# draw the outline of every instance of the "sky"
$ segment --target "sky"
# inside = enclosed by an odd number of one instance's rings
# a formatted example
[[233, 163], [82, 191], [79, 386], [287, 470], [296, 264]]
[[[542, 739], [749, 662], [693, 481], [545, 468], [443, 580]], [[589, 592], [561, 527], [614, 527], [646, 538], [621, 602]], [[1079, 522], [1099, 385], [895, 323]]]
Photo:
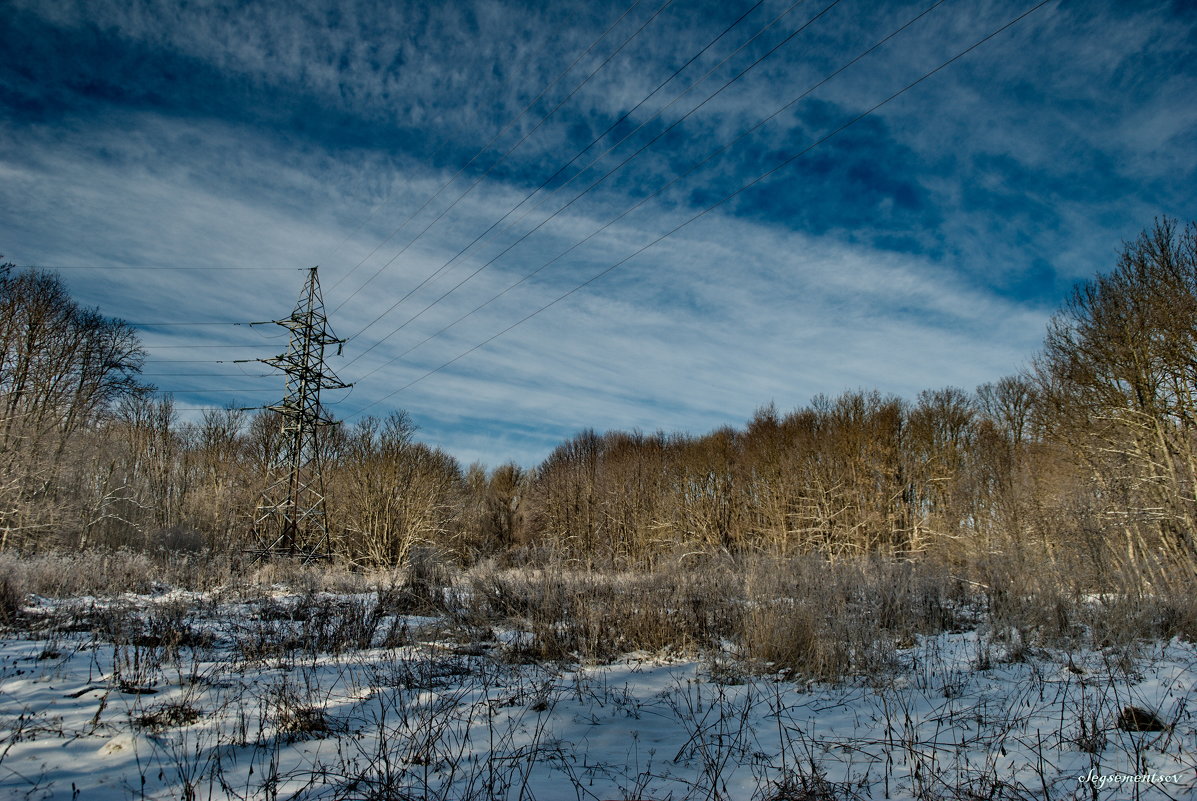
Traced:
[[1045, 324], [1076, 283], [1113, 267], [1120, 248], [1161, 215], [1197, 220], [1197, 4], [1157, 2], [930, 0], [915, 3], [862, 0], [561, 0], [555, 2], [323, 0], [247, 3], [213, 0], [5, 0], [0, 12], [0, 252], [7, 262], [58, 269], [79, 301], [137, 325], [148, 354], [145, 378], [173, 397], [183, 420], [207, 407], [260, 405], [281, 398], [282, 379], [256, 360], [286, 349], [282, 327], [242, 325], [290, 315], [310, 267], [317, 265], [331, 330], [348, 341], [327, 363], [352, 388], [324, 393], [331, 414], [349, 422], [406, 409], [426, 441], [466, 462], [537, 464], [561, 441], [586, 428], [699, 433], [747, 421], [758, 407], [800, 408], [816, 395], [866, 387], [912, 399], [922, 388], [974, 387], [1026, 368], [1041, 343]]

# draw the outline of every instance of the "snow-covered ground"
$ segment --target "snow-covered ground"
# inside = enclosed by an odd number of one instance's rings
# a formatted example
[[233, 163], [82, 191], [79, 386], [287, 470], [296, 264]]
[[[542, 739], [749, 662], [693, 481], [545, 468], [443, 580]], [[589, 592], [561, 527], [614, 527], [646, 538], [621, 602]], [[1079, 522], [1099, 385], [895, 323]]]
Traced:
[[[521, 633], [497, 630], [472, 642], [435, 617], [389, 617], [364, 626], [369, 648], [330, 647], [349, 636], [347, 627], [315, 639], [301, 598], [283, 593], [262, 602], [173, 592], [111, 599], [33, 600], [27, 624], [0, 640], [0, 796], [33, 799], [319, 798], [342, 799], [875, 799], [890, 798], [1054, 799], [1191, 798], [1197, 791], [1197, 647], [1181, 641], [1069, 653], [1024, 647], [1015, 636], [985, 629], [928, 637], [902, 651], [892, 671], [828, 686], [746, 673], [731, 657], [685, 661], [638, 653], [604, 665], [531, 665], [512, 658]], [[1161, 731], [1128, 731], [1118, 719], [1131, 706], [1152, 711], [1169, 726]], [[365, 611], [370, 598], [343, 596], [324, 601]]]

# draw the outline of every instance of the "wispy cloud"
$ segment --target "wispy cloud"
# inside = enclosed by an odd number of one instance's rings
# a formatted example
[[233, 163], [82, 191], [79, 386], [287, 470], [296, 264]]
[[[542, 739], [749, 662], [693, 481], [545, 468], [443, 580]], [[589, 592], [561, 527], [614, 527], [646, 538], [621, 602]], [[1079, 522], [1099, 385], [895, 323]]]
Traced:
[[[790, 34], [827, 4], [800, 5], [668, 109], [661, 108], [790, 5], [769, 0], [573, 166], [576, 170], [644, 121], [645, 127], [562, 191], [524, 208], [349, 345], [334, 366], [347, 381], [363, 377], [338, 411], [411, 409], [427, 438], [467, 460], [536, 462], [559, 439], [584, 426], [698, 431], [741, 421], [762, 403], [799, 406], [816, 393], [866, 386], [910, 396], [925, 386], [973, 385], [1019, 368], [1037, 347], [1045, 320], [1072, 282], [1109, 266], [1119, 245], [1161, 213], [1197, 218], [1191, 187], [1197, 175], [1197, 15], [1182, 6], [1054, 3], [781, 171], [548, 310], [401, 393], [389, 393], [461, 354], [661, 235], [913, 80], [1025, 9], [1007, 2], [946, 3], [747, 138], [444, 334], [438, 331], [598, 229], [923, 10], [922, 3], [875, 6], [844, 0], [628, 164], [424, 314], [390, 333]], [[661, 5], [560, 3], [526, 9], [486, 0], [445, 3], [265, 3], [237, 9], [217, 3], [12, 0], [1, 14], [0, 125], [0, 251], [19, 263], [98, 267], [65, 274], [83, 300], [132, 321], [263, 320], [287, 314], [302, 281], [298, 271], [111, 271], [116, 266], [306, 267], [319, 262], [337, 332], [355, 333], [430, 275], [751, 6], [676, 0], [572, 96], [570, 92]], [[272, 385], [222, 361], [278, 350], [269, 329], [147, 328], [153, 372], [212, 372], [215, 377], [157, 378], [185, 404], [223, 403], [230, 396], [201, 390]], [[437, 199], [396, 233], [403, 221], [614, 22], [611, 32]], [[398, 252], [525, 134], [531, 135], [399, 257]]]

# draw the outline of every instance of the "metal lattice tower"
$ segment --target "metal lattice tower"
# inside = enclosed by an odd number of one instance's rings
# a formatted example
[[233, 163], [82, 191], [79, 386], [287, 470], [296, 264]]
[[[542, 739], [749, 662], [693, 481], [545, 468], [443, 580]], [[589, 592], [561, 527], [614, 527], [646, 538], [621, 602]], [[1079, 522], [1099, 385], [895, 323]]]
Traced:
[[326, 346], [337, 344], [339, 355], [344, 340], [336, 338], [329, 328], [316, 268], [309, 269], [305, 287], [292, 314], [287, 318], [270, 322], [290, 330], [289, 347], [283, 355], [259, 361], [281, 370], [286, 376], [287, 395], [279, 404], [265, 407], [279, 414], [281, 441], [269, 470], [267, 486], [256, 511], [254, 525], [257, 556], [282, 555], [302, 558], [305, 562], [329, 556], [331, 551], [324, 502], [323, 461], [319, 430], [333, 422], [324, 412], [320, 399], [320, 390], [346, 388], [350, 385], [341, 382], [326, 365], [324, 351]]

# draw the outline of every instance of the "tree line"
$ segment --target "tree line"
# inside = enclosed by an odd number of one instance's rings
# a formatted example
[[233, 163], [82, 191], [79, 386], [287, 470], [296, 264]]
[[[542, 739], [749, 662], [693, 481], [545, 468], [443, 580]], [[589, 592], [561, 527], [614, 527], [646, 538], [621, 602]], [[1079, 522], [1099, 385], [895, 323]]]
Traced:
[[[794, 411], [763, 407], [741, 428], [726, 427], [703, 435], [584, 430], [557, 447], [537, 468], [462, 466], [451, 455], [416, 441], [411, 419], [403, 413], [327, 428], [323, 440], [329, 523], [338, 555], [362, 564], [402, 565], [416, 549], [435, 549], [464, 563], [484, 558], [526, 562], [560, 559], [595, 567], [650, 567], [656, 560], [751, 551], [934, 558], [956, 565], [996, 554], [1076, 565], [1097, 577], [1106, 569], [1130, 569], [1152, 581], [1193, 572], [1197, 559], [1197, 225], [1162, 219], [1125, 246], [1113, 269], [1077, 286], [1049, 324], [1042, 349], [1023, 372], [967, 391], [953, 386], [926, 390], [911, 401], [865, 389], [820, 397]], [[274, 413], [219, 410], [182, 423], [169, 400], [137, 378], [145, 356], [132, 327], [77, 305], [56, 274], [0, 269], [0, 550], [106, 546], [237, 549], [244, 547], [280, 433]]]

